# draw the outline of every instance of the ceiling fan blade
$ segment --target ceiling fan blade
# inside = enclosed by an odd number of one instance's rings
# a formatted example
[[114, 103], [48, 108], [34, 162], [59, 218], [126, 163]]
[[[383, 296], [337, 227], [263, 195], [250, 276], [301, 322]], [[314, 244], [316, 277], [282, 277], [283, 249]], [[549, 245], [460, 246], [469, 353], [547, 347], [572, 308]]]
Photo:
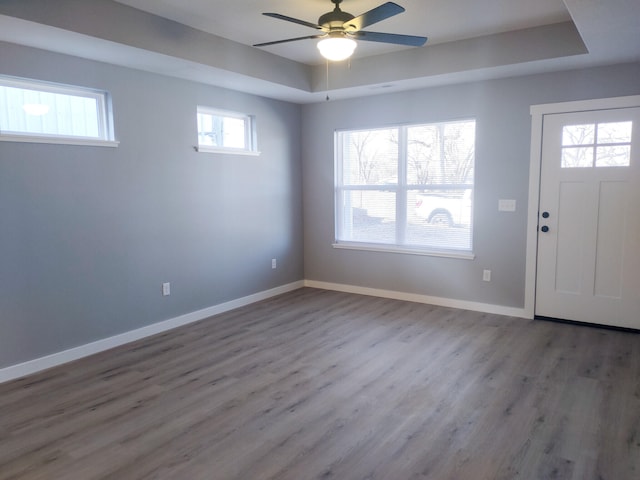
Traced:
[[273, 45], [290, 42], [302, 40], [311, 39], [321, 38], [327, 35], [324, 34], [320, 34], [318, 35], [306, 36], [281, 40], [262, 43], [252, 45], [255, 47], [261, 47]]
[[427, 40], [427, 37], [408, 35], [385, 33], [362, 31], [351, 33], [348, 35], [358, 40], [386, 43], [411, 46], [421, 46], [425, 44]]
[[344, 23], [343, 27], [348, 31], [356, 31], [396, 15], [405, 11], [403, 7], [392, 2], [387, 2], [367, 12]]
[[283, 15], [276, 13], [263, 13], [263, 15], [274, 18], [283, 20], [301, 25], [312, 28], [320, 30], [325, 30], [322, 26], [305, 21]]

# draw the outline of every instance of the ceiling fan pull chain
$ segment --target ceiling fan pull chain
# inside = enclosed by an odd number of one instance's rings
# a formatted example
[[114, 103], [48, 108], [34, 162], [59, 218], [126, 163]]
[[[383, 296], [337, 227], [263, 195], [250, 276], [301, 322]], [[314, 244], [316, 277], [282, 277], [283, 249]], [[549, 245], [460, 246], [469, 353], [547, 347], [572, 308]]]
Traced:
[[326, 59], [326, 88], [327, 92], [326, 99], [324, 100], [328, 101], [330, 100], [329, 93], [329, 61], [330, 60]]

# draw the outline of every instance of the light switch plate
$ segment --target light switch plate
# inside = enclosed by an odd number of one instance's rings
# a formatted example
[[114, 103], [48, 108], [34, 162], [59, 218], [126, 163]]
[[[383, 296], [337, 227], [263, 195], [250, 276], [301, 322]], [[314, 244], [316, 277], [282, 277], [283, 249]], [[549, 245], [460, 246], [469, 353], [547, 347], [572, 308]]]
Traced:
[[516, 210], [516, 200], [514, 199], [500, 199], [498, 203], [498, 210], [504, 212], [515, 212]]

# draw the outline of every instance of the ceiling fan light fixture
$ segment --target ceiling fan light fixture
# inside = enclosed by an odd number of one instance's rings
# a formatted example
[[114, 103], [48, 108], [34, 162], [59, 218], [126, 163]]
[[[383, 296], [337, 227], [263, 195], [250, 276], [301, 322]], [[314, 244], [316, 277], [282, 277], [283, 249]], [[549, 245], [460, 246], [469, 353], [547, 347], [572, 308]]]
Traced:
[[323, 39], [318, 42], [317, 46], [322, 56], [328, 60], [333, 61], [342, 61], [352, 56], [358, 43], [352, 39], [341, 36], [330, 36], [330, 37]]

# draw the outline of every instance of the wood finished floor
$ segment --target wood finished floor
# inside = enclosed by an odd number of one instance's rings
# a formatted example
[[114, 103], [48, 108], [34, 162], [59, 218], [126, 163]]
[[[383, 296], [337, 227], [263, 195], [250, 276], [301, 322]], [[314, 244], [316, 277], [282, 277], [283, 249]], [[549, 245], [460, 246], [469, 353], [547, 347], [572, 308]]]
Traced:
[[629, 480], [640, 478], [640, 338], [637, 334], [505, 317], [392, 300], [305, 288], [23, 379], [0, 385], [0, 478], [37, 480], [144, 479], [215, 480], [404, 479], [577, 479]]

